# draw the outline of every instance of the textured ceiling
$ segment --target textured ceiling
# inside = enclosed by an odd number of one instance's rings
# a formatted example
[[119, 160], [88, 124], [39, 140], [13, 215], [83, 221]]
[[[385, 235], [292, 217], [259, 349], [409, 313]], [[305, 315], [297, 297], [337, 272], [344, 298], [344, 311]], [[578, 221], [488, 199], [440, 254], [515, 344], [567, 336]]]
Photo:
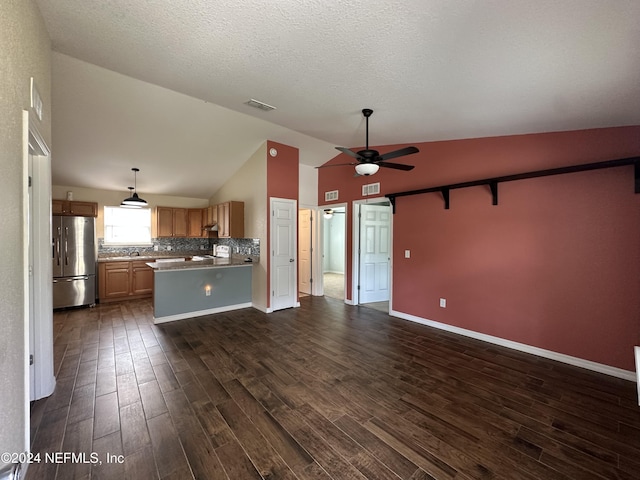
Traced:
[[[227, 127], [214, 144], [227, 154], [223, 160], [237, 168], [260, 134], [301, 148], [301, 162], [315, 167], [333, 157], [332, 145], [356, 147], [364, 143], [363, 107], [374, 108], [369, 143], [377, 145], [640, 124], [640, 2], [636, 0], [476, 0], [235, 0], [36, 0], [43, 14], [55, 51], [63, 54], [54, 57], [54, 149], [63, 149], [54, 168], [54, 182], [63, 179], [65, 163], [84, 154], [87, 172], [96, 160], [90, 141], [74, 148], [73, 112], [79, 110], [76, 123], [87, 115], [75, 93], [84, 88], [88, 97], [103, 96], [92, 115], [102, 116], [103, 103], [110, 106], [113, 119], [129, 105], [121, 98], [145, 83], [117, 78], [128, 87], [89, 91], [93, 84], [82, 85], [76, 74], [94, 67], [77, 64], [67, 56], [185, 95], [208, 103], [200, 121], [229, 117]], [[120, 163], [130, 169], [135, 159], [126, 146], [145, 130], [132, 120], [129, 130], [122, 133]], [[159, 147], [154, 162], [170, 172], [176, 159]], [[275, 111], [265, 113], [243, 104], [252, 97], [277, 107]], [[206, 190], [202, 179], [191, 178], [194, 193]], [[153, 193], [186, 194], [185, 188], [168, 188]], [[221, 178], [234, 170], [226, 165], [219, 168]], [[188, 135], [169, 122], [177, 138]], [[184, 156], [192, 159], [195, 153], [185, 146]], [[197, 171], [197, 161], [182, 166]], [[213, 146], [206, 142], [198, 146], [211, 151]], [[137, 167], [151, 169], [153, 162]], [[219, 160], [207, 157], [210, 165]]]

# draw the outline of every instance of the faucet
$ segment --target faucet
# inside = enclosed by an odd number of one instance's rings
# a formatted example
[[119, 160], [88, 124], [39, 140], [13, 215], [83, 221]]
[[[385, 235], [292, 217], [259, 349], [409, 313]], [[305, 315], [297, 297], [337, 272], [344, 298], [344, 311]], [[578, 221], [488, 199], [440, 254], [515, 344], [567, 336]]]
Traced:
[[131, 256], [140, 256], [140, 252], [138, 251], [133, 251], [135, 252], [131, 252], [130, 255]]

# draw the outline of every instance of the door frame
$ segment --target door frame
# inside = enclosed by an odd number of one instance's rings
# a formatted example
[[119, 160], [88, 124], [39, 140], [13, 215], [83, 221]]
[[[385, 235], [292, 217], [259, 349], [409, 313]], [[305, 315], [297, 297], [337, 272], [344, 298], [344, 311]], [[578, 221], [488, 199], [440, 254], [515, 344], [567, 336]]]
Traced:
[[[360, 305], [360, 297], [358, 287], [360, 283], [360, 219], [360, 205], [373, 204], [388, 203], [391, 212], [391, 206], [388, 197], [377, 197], [360, 200], [354, 200], [352, 208], [353, 213], [352, 230], [352, 290], [352, 299], [349, 303], [352, 305]], [[393, 215], [390, 215], [390, 233], [389, 246], [390, 250], [389, 271], [389, 311], [392, 311], [393, 287]]]
[[[27, 422], [29, 418], [29, 401], [52, 395], [55, 387], [53, 352], [53, 319], [51, 246], [51, 175], [50, 150], [27, 111], [23, 110], [23, 234], [25, 239], [30, 238], [31, 242], [24, 242], [23, 253], [26, 268], [24, 274], [25, 296], [24, 300], [25, 336], [25, 377]], [[34, 360], [33, 370], [29, 365], [30, 348], [32, 341]], [[31, 274], [33, 281], [33, 291], [30, 287], [29, 272], [29, 257], [32, 256]], [[29, 165], [32, 161], [31, 187], [29, 187]], [[29, 197], [31, 191], [32, 209], [29, 208]], [[27, 424], [27, 436], [30, 430]]]
[[293, 246], [292, 251], [294, 252], [293, 271], [294, 298], [292, 307], [300, 307], [299, 299], [298, 278], [298, 204], [297, 199], [293, 199], [274, 197], [269, 197], [269, 244], [269, 286], [268, 296], [269, 306], [267, 310], [268, 313], [275, 311], [273, 307], [273, 295], [269, 292], [273, 292], [275, 271], [274, 266], [274, 240], [275, 230], [273, 227], [273, 223], [274, 201], [289, 203], [292, 207], [293, 213], [292, 217], [293, 225]]

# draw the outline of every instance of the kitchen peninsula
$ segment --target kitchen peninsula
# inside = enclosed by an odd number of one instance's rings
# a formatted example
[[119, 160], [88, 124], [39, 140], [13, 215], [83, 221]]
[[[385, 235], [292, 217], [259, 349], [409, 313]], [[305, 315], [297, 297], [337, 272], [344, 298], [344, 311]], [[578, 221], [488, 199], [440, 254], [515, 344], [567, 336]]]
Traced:
[[150, 262], [146, 264], [153, 269], [154, 279], [154, 323], [160, 323], [243, 308], [252, 307], [252, 266], [258, 262], [254, 259], [243, 257], [219, 258], [208, 256], [200, 257], [196, 256], [189, 259], [178, 259]]

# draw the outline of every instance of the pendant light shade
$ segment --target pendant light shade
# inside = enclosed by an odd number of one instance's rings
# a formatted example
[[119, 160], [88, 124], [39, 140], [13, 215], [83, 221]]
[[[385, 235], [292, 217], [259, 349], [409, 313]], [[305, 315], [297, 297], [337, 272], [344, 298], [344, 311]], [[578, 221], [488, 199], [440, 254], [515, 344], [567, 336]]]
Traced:
[[134, 187], [128, 187], [130, 191], [133, 191], [133, 194], [129, 196], [129, 197], [122, 201], [121, 206], [131, 208], [139, 208], [148, 206], [147, 202], [143, 199], [139, 197], [136, 191], [137, 181], [137, 173], [139, 169], [134, 167], [132, 170], [134, 173]]

